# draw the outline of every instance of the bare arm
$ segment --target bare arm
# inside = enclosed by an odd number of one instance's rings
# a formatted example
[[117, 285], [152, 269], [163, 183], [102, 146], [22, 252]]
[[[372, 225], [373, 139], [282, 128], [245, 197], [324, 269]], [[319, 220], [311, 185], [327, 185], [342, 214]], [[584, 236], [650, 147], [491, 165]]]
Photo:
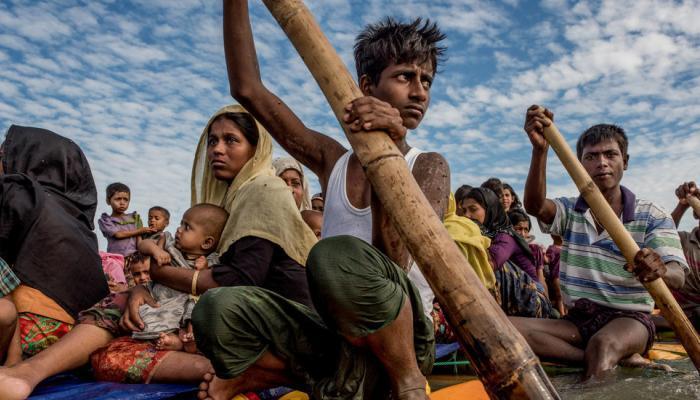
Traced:
[[666, 272], [663, 278], [664, 282], [668, 285], [669, 288], [676, 290], [680, 289], [684, 286], [685, 282], [685, 274], [684, 270], [680, 264], [676, 261], [671, 261], [673, 262], [666, 263]]
[[224, 20], [223, 24], [225, 52], [231, 95], [242, 105], [266, 128], [278, 143], [292, 156], [314, 172], [320, 178], [322, 188], [325, 192], [327, 181], [333, 166], [346, 149], [332, 138], [307, 128], [304, 124], [285, 103], [272, 93], [263, 85], [260, 75], [249, 17], [247, 0], [224, 0]]
[[119, 231], [114, 233], [113, 237], [116, 239], [122, 239], [129, 238], [142, 235], [142, 234], [151, 232], [151, 229], [148, 227], [143, 227], [135, 230], [125, 231]]
[[528, 109], [526, 119], [525, 130], [533, 146], [530, 167], [525, 186], [524, 193], [523, 204], [527, 212], [546, 224], [551, 224], [556, 214], [556, 204], [551, 200], [546, 198], [546, 170], [547, 154], [549, 146], [542, 133], [545, 126], [548, 126], [553, 116], [551, 112], [538, 106], [534, 105]]
[[[414, 177], [425, 196], [438, 216], [442, 221], [449, 199], [450, 177], [449, 165], [444, 157], [437, 153], [426, 153], [419, 156], [414, 166]], [[374, 193], [372, 193], [373, 239], [373, 244], [400, 266], [407, 269], [408, 250], [399, 236], [392, 222]]]
[[[193, 278], [195, 271], [190, 269], [171, 267], [173, 266], [162, 266], [152, 263], [150, 272], [153, 280], [171, 288], [187, 293], [191, 292]], [[197, 278], [196, 293], [202, 293], [211, 288], [214, 288], [219, 286], [213, 278], [211, 269], [207, 269], [199, 272]]]
[[686, 211], [690, 206], [687, 197], [690, 196], [698, 196], [700, 199], [700, 193], [694, 181], [689, 182], [685, 182], [678, 187], [675, 191], [675, 195], [676, 195], [678, 199], [678, 203], [674, 210], [672, 211], [671, 215], [673, 219], [676, 226], [678, 226], [683, 216]]

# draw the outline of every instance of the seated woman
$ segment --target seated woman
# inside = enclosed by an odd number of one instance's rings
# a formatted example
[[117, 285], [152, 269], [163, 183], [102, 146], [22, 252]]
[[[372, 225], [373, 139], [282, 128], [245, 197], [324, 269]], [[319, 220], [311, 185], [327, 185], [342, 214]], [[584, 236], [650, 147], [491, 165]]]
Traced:
[[87, 160], [78, 146], [72, 141], [47, 130], [12, 125], [8, 131], [4, 142], [0, 147], [0, 275], [0, 332], [0, 363], [4, 357], [12, 336], [12, 350], [6, 365], [12, 364], [41, 351], [56, 341], [72, 328], [80, 310], [87, 308], [108, 294], [108, 287], [102, 270], [93, 223], [97, 202], [95, 186]]
[[509, 315], [540, 317], [546, 318], [554, 315], [552, 307], [537, 279], [537, 272], [532, 254], [528, 245], [514, 230], [508, 219], [496, 194], [491, 189], [473, 188], [466, 196], [463, 202], [467, 217], [480, 224], [482, 234], [492, 239], [489, 249], [489, 254], [494, 265], [497, 289], [502, 309]]
[[[200, 138], [193, 176], [192, 203], [207, 202], [222, 206], [231, 214], [222, 233], [218, 248], [221, 257], [220, 264], [199, 272], [152, 263], [152, 279], [177, 290], [199, 294], [212, 287], [232, 285], [260, 286], [265, 291], [304, 307], [312, 305], [304, 268], [309, 250], [317, 239], [303, 221], [287, 186], [275, 176], [271, 163], [272, 144], [269, 136], [241, 106], [230, 106], [218, 111], [210, 120]], [[145, 289], [137, 286], [132, 292], [127, 310], [124, 297], [114, 299], [99, 313], [89, 313], [76, 328], [49, 349], [11, 368], [0, 370], [0, 399], [25, 399], [40, 381], [51, 375], [85, 364], [94, 351], [108, 345], [114, 337], [139, 328], [138, 307], [146, 302], [154, 306]], [[150, 347], [129, 353], [113, 346], [110, 353], [101, 352], [102, 359], [132, 358], [126, 362], [114, 362], [113, 373], [138, 381], [150, 377], [151, 381], [198, 381], [211, 367], [210, 362], [200, 355], [177, 351], [163, 353]], [[131, 344], [121, 339], [122, 349], [133, 349]]]
[[310, 196], [309, 185], [300, 163], [291, 157], [281, 157], [274, 160], [272, 164], [275, 169], [275, 174], [282, 179], [285, 183], [292, 191], [295, 202], [300, 211], [308, 210], [312, 209]]

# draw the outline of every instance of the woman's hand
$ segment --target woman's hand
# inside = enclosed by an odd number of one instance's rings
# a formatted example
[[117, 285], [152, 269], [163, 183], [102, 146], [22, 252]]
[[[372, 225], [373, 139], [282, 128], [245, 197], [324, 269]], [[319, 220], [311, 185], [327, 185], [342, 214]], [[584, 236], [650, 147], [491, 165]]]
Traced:
[[144, 324], [140, 316], [139, 309], [140, 305], [147, 304], [156, 308], [160, 306], [153, 298], [147, 289], [143, 285], [138, 285], [130, 290], [127, 305], [119, 322], [120, 327], [127, 332], [140, 331], [144, 328]]

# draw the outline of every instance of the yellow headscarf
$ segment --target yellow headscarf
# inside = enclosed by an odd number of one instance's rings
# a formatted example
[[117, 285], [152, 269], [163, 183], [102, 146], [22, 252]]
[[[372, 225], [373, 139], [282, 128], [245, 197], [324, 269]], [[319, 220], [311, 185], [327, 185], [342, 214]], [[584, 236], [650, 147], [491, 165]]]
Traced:
[[272, 148], [272, 139], [268, 132], [256, 121], [259, 134], [258, 144], [254, 155], [243, 167], [230, 184], [215, 178], [207, 161], [207, 139], [209, 127], [217, 117], [225, 113], [248, 113], [241, 105], [231, 105], [218, 110], [209, 120], [201, 135], [194, 158], [191, 187], [191, 204], [209, 203], [221, 206], [229, 212], [229, 217], [224, 228], [217, 250], [220, 254], [226, 251], [235, 241], [247, 236], [253, 236], [268, 240], [280, 246], [288, 256], [300, 264], [305, 265], [308, 253], [317, 240], [314, 234], [302, 219], [291, 192], [282, 180], [276, 177], [271, 164]]
[[453, 193], [450, 193], [449, 204], [444, 219], [444, 225], [448, 232], [472, 267], [479, 278], [484, 284], [487, 289], [493, 289], [495, 286], [495, 276], [488, 257], [487, 250], [490, 245], [491, 241], [488, 237], [483, 236], [478, 225], [470, 219], [456, 215], [456, 204]]
[[281, 174], [290, 169], [295, 171], [300, 175], [302, 182], [302, 188], [303, 192], [302, 199], [299, 209], [300, 211], [311, 210], [311, 202], [308, 181], [301, 165], [298, 161], [291, 157], [281, 157], [273, 160], [272, 165], [275, 170], [276, 175], [279, 177]]

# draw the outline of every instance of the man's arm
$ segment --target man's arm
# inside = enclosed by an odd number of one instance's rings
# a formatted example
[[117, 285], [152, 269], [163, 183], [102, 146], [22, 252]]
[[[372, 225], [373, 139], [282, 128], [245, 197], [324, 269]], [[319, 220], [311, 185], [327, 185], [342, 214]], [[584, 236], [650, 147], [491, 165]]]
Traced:
[[[413, 170], [413, 175], [422, 191], [438, 216], [442, 221], [449, 199], [450, 177], [449, 165], [442, 155], [435, 153], [424, 153], [417, 158]], [[407, 269], [408, 250], [399, 236], [392, 222], [374, 193], [372, 197], [373, 237], [373, 244], [400, 266]]]
[[543, 135], [544, 127], [549, 126], [554, 115], [549, 110], [533, 105], [528, 109], [524, 128], [529, 138], [532, 145], [532, 153], [530, 167], [525, 185], [523, 203], [525, 209], [529, 214], [533, 215], [540, 221], [546, 224], [551, 224], [554, 220], [556, 213], [556, 204], [551, 200], [546, 198], [546, 170], [547, 154], [549, 146]]
[[224, 0], [224, 19], [223, 24], [225, 52], [231, 95], [242, 105], [265, 127], [279, 144], [292, 156], [314, 172], [320, 178], [322, 189], [325, 190], [328, 178], [336, 161], [347, 150], [332, 138], [307, 128], [285, 103], [272, 93], [263, 85], [260, 75], [249, 17], [247, 0]]
[[676, 226], [678, 226], [684, 214], [689, 207], [687, 196], [692, 195], [698, 196], [700, 199], [700, 192], [697, 187], [695, 182], [686, 182], [682, 184], [675, 190], [675, 194], [678, 199], [678, 203], [674, 210], [672, 211], [671, 215]]

